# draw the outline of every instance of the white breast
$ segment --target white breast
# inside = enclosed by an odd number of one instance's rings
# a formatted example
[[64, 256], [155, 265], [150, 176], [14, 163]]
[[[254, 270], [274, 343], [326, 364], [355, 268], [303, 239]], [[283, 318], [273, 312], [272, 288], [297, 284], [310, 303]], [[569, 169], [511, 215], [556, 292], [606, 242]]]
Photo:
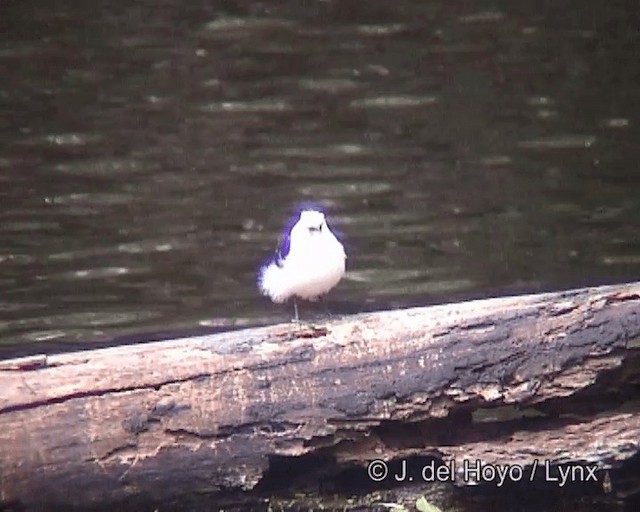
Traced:
[[274, 302], [283, 302], [293, 296], [308, 300], [316, 300], [337, 285], [345, 273], [345, 264], [346, 256], [343, 246], [327, 227], [320, 235], [305, 238], [304, 243], [296, 243], [292, 240], [291, 250], [279, 267], [274, 262], [264, 269], [260, 280], [260, 287], [265, 295], [269, 296]]

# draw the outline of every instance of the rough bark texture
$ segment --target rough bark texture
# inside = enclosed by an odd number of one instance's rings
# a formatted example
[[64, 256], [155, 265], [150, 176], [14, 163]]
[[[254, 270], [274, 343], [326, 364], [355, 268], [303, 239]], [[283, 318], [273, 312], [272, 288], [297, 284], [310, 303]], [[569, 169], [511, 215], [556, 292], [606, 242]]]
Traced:
[[[464, 460], [532, 468], [535, 460], [554, 464], [595, 463], [600, 468], [615, 467], [640, 451], [640, 413], [637, 400], [640, 377], [640, 282], [548, 294], [483, 300], [440, 306], [357, 315], [313, 326], [280, 325], [216, 335], [0, 362], [0, 503], [29, 508], [108, 507], [112, 504], [177, 503], [186, 496], [238, 503], [261, 495], [282, 493], [292, 485], [291, 475], [280, 480], [278, 475], [302, 467], [299, 461], [324, 461], [324, 472], [338, 473], [364, 467], [374, 458], [393, 462], [417, 456], [424, 463], [430, 455], [455, 464], [457, 484], [467, 483], [461, 471]], [[307, 483], [323, 476], [308, 472]]]

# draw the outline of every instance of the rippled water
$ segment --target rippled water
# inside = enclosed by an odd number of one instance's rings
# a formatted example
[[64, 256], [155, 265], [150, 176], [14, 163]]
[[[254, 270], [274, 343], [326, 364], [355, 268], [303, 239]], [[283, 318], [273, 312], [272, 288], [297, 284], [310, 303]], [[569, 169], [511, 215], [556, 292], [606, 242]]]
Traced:
[[462, 298], [639, 279], [640, 271], [639, 137], [640, 91], [638, 15], [617, 4], [584, 2], [579, 10], [559, 2], [354, 2], [350, 1], [286, 2], [111, 2], [85, 3], [16, 2], [3, 5], [0, 28], [7, 36], [0, 51], [0, 357], [102, 342], [133, 333], [164, 333], [251, 325], [289, 319], [289, 307], [271, 305], [255, 288], [256, 269], [274, 247], [277, 232], [297, 203], [312, 200], [327, 208], [332, 226], [343, 233], [349, 257], [349, 275], [331, 296], [334, 313], [440, 302]]

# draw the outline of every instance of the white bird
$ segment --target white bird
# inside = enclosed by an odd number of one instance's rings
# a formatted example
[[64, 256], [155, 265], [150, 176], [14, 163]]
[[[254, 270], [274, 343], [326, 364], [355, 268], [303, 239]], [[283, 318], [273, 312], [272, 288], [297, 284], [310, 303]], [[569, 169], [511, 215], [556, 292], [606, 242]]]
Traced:
[[343, 246], [328, 227], [323, 213], [315, 210], [303, 210], [294, 225], [286, 231], [284, 239], [273, 261], [261, 268], [258, 285], [263, 295], [270, 297], [273, 302], [282, 303], [293, 297], [294, 302], [295, 322], [299, 321], [296, 298], [314, 301], [337, 285], [345, 273], [346, 254]]

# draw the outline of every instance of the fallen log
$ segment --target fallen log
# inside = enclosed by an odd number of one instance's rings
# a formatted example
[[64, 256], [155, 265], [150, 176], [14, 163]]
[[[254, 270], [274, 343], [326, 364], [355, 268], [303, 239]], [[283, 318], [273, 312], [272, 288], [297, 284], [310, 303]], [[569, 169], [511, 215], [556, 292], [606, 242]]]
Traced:
[[[296, 461], [315, 455], [331, 463], [324, 470], [336, 473], [356, 466], [364, 471], [373, 459], [395, 464], [402, 459], [431, 456], [454, 467], [452, 482], [470, 484], [462, 469], [466, 461], [530, 469], [539, 464], [557, 469], [559, 464], [593, 464], [599, 469], [616, 467], [640, 451], [640, 412], [636, 395], [640, 374], [640, 282], [543, 294], [481, 300], [437, 306], [356, 315], [315, 325], [285, 324], [228, 333], [49, 356], [37, 356], [0, 362], [0, 502], [21, 509], [103, 509], [161, 502], [164, 510], [199, 498], [210, 506], [223, 501], [236, 504], [286, 492], [293, 480], [277, 481], [283, 467], [296, 468]], [[386, 485], [391, 476], [370, 473], [370, 477]], [[322, 477], [310, 472], [307, 481]]]

